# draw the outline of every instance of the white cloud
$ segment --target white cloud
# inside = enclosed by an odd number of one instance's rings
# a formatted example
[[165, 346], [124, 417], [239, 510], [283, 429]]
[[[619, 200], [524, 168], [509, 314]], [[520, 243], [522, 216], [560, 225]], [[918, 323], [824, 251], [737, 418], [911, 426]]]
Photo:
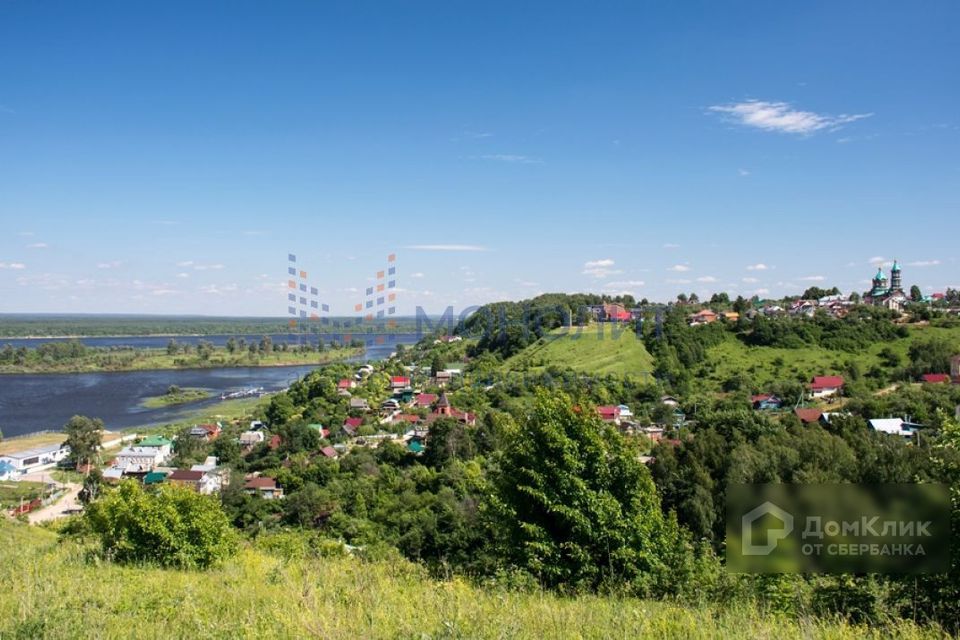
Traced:
[[612, 288], [619, 289], [635, 287], [641, 287], [645, 285], [645, 281], [635, 280], [628, 280], [624, 281], [617, 281], [609, 282], [604, 285], [605, 288]]
[[224, 264], [215, 263], [217, 264], [194, 264], [193, 268], [198, 271], [213, 270], [220, 270], [224, 268]]
[[585, 262], [582, 273], [597, 278], [603, 278], [615, 274], [621, 273], [623, 271], [611, 268], [616, 264], [614, 260], [608, 258]]
[[758, 264], [748, 265], [746, 268], [747, 270], [752, 271], [764, 271], [769, 269], [768, 265], [761, 263], [756, 263]]
[[18, 235], [22, 237], [30, 237], [35, 235], [34, 232], [30, 231], [22, 231], [17, 234]]
[[745, 283], [751, 284], [759, 282], [759, 278], [749, 277], [745, 277], [741, 280]]
[[120, 267], [123, 263], [120, 261], [112, 261], [106, 262], [98, 263], [97, 268], [100, 269], [112, 269]]
[[180, 272], [182, 273], [178, 273], [176, 277], [178, 278], [185, 279], [190, 278], [190, 274], [185, 272]]
[[45, 249], [49, 247], [50, 246], [46, 243], [42, 242], [38, 242], [36, 243], [32, 243], [27, 245], [27, 248], [36, 249]]
[[924, 260], [907, 263], [907, 266], [921, 268], [926, 267], [937, 266], [941, 264], [940, 260], [935, 259], [933, 260]]
[[888, 267], [893, 265], [893, 261], [887, 259], [881, 256], [874, 256], [869, 259], [868, 263], [878, 267]]
[[417, 279], [425, 277], [423, 276], [425, 275], [421, 272], [417, 272], [410, 274], [408, 277]]
[[755, 295], [765, 295], [770, 293], [770, 290], [765, 288], [758, 288], [760, 289], [756, 289], [753, 293]]
[[669, 271], [676, 272], [687, 272], [691, 270], [690, 266], [683, 264], [677, 264], [666, 269]]
[[488, 154], [480, 156], [480, 158], [486, 160], [491, 160], [513, 164], [541, 164], [544, 162], [540, 159], [525, 155], [515, 154]]
[[814, 276], [807, 276], [798, 278], [799, 281], [814, 282], [821, 282], [827, 279], [821, 275], [816, 275]]
[[424, 244], [420, 245], [410, 245], [403, 247], [405, 249], [423, 251], [440, 251], [463, 252], [476, 252], [487, 251], [487, 248], [479, 245], [455, 244]]
[[191, 260], [187, 260], [187, 261], [176, 262], [176, 266], [181, 267], [188, 267], [193, 265], [195, 263]]
[[717, 278], [716, 278], [712, 276], [703, 276], [697, 278], [697, 282], [704, 283], [713, 283], [717, 282]]
[[746, 177], [752, 174], [751, 173], [750, 171], [746, 169], [741, 168], [739, 169], [738, 170], [738, 175], [742, 177]]
[[665, 243], [663, 246], [664, 249], [675, 249], [680, 247], [680, 245], [675, 243]]
[[668, 279], [665, 281], [669, 284], [690, 284], [692, 281], [689, 279]]
[[26, 265], [22, 263], [12, 263], [0, 262], [0, 269], [22, 270], [26, 269]]
[[161, 288], [159, 289], [155, 289], [152, 291], [152, 295], [157, 296], [175, 295], [181, 293], [177, 290], [173, 289], [165, 289]]
[[709, 107], [709, 111], [726, 116], [738, 124], [763, 130], [804, 135], [827, 129], [835, 130], [846, 124], [871, 116], [871, 113], [861, 114], [841, 114], [836, 116], [795, 109], [789, 103], [754, 100], [747, 100], [742, 102], [723, 105], [716, 105]]

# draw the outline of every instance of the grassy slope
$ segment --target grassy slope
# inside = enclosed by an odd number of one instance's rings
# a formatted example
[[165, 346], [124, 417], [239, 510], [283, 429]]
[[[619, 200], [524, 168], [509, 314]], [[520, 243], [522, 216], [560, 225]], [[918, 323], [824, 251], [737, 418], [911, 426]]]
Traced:
[[541, 593], [523, 594], [478, 589], [460, 580], [440, 582], [429, 579], [420, 569], [404, 561], [361, 562], [350, 557], [285, 561], [248, 547], [220, 568], [205, 572], [188, 572], [141, 567], [121, 567], [91, 559], [86, 548], [72, 542], [58, 543], [53, 533], [19, 524], [0, 523], [0, 561], [5, 569], [4, 590], [0, 591], [0, 637], [23, 638], [456, 638], [598, 638], [676, 637], [680, 638], [925, 637], [908, 624], [880, 632], [815, 621], [794, 622], [775, 615], [762, 615], [745, 607], [720, 612], [646, 601], [597, 597], [561, 598]]
[[631, 374], [639, 376], [653, 370], [653, 358], [631, 330], [604, 325], [595, 324], [581, 329], [557, 329], [506, 361], [503, 367], [505, 371], [516, 371], [524, 368], [524, 363], [529, 363], [529, 368], [537, 369], [552, 365], [595, 374]]
[[[863, 351], [852, 353], [828, 350], [817, 347], [798, 349], [785, 349], [766, 347], [747, 347], [731, 336], [722, 344], [710, 349], [705, 366], [705, 376], [696, 380], [701, 388], [717, 390], [722, 382], [739, 372], [747, 372], [760, 385], [779, 380], [800, 380], [807, 381], [815, 375], [840, 374], [848, 361], [858, 362], [864, 374], [874, 366], [883, 366], [878, 354], [884, 347], [889, 346], [900, 355], [903, 363], [908, 361], [907, 352], [913, 342], [935, 336], [952, 340], [960, 353], [960, 328], [936, 328], [925, 326], [910, 327], [910, 337], [887, 343], [878, 343]], [[783, 360], [783, 365], [779, 366], [774, 362], [779, 358]]]

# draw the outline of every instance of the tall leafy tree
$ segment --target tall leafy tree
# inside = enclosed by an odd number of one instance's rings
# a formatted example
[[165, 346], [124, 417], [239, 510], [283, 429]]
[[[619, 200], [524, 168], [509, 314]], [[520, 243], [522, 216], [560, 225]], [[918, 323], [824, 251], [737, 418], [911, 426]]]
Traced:
[[84, 416], [75, 415], [64, 425], [64, 432], [68, 435], [64, 444], [70, 447], [69, 459], [79, 468], [91, 464], [100, 448], [102, 441], [103, 422], [99, 419], [94, 419]]
[[547, 586], [573, 590], [597, 588], [606, 585], [629, 585], [636, 593], [649, 593], [666, 573], [673, 546], [683, 538], [674, 522], [663, 517], [654, 485], [649, 473], [625, 439], [597, 418], [592, 407], [575, 408], [567, 395], [539, 392], [532, 416], [513, 434], [499, 460], [499, 469], [494, 478], [496, 490], [495, 509], [501, 517], [501, 528], [507, 535], [503, 551], [513, 563], [533, 573]]

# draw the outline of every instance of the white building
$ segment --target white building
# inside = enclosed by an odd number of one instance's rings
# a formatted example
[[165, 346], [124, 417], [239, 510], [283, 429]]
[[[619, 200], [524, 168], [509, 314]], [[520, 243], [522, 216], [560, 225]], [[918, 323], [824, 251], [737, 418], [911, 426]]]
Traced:
[[7, 476], [11, 478], [28, 473], [53, 467], [68, 457], [70, 452], [69, 445], [55, 444], [0, 455], [0, 462], [7, 461]]
[[161, 448], [155, 447], [130, 446], [123, 449], [118, 453], [113, 465], [113, 467], [120, 469], [125, 473], [146, 473], [153, 470], [153, 468], [163, 463], [164, 457]]
[[872, 419], [868, 421], [870, 427], [876, 431], [885, 433], [891, 435], [898, 435], [905, 438], [912, 438], [917, 432], [920, 425], [913, 424], [899, 418], [887, 418], [883, 419]]

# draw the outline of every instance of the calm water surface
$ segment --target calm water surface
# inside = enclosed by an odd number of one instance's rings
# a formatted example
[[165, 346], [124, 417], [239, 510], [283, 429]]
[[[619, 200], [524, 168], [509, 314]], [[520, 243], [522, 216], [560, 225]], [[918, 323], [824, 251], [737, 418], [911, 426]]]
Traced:
[[[0, 375], [0, 430], [7, 437], [45, 430], [60, 429], [70, 417], [77, 414], [101, 418], [109, 430], [172, 421], [185, 414], [219, 401], [219, 393], [253, 387], [263, 387], [265, 391], [276, 391], [284, 388], [316, 367], [312, 366], [267, 367], [32, 375]], [[172, 407], [145, 410], [140, 404], [144, 399], [162, 394], [171, 386], [208, 388], [216, 397], [205, 401]], [[417, 336], [400, 334], [376, 340], [370, 335], [365, 355], [358, 360], [379, 360], [388, 356], [400, 343], [413, 344]], [[169, 337], [135, 337], [131, 338], [87, 338], [82, 341], [90, 346], [164, 347]], [[51, 339], [0, 340], [0, 344], [34, 347]], [[201, 339], [224, 345], [229, 336], [205, 336]], [[178, 342], [199, 341], [199, 337], [176, 337]], [[271, 336], [275, 344], [288, 336]], [[259, 340], [260, 336], [248, 336], [247, 341]]]

